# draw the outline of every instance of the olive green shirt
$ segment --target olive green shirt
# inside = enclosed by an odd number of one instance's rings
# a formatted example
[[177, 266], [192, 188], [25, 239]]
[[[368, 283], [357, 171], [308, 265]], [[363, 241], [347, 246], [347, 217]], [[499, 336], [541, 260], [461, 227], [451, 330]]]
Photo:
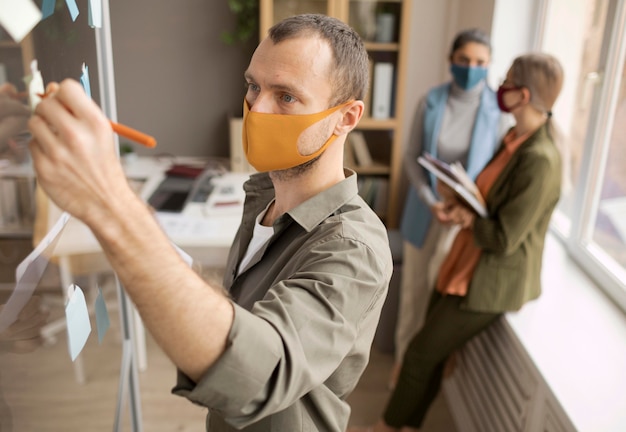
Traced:
[[560, 154], [545, 124], [532, 134], [515, 152], [490, 189], [485, 199], [489, 217], [476, 219], [473, 226], [474, 241], [482, 251], [462, 307], [475, 311], [498, 313], [519, 310], [525, 303], [538, 297], [541, 292], [541, 274], [545, 238], [551, 217], [561, 195], [562, 163]]
[[209, 409], [207, 430], [213, 432], [241, 430], [263, 432], [332, 431], [345, 432], [351, 410], [345, 400], [355, 387], [368, 362], [370, 349], [392, 272], [392, 261], [386, 229], [376, 215], [359, 196], [355, 172], [346, 171], [346, 179], [308, 200], [277, 219], [273, 225], [274, 233], [267, 246], [259, 251], [261, 259], [238, 276], [237, 269], [250, 241], [256, 217], [274, 197], [274, 190], [268, 174], [254, 174], [244, 186], [246, 193], [243, 218], [229, 255], [224, 283], [235, 304], [235, 315], [225, 352], [197, 384], [180, 372], [173, 392]]

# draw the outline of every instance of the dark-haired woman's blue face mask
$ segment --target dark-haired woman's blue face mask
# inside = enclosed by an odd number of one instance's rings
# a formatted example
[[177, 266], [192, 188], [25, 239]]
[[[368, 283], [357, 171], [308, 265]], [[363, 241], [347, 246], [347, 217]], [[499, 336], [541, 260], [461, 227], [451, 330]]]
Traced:
[[487, 75], [487, 70], [490, 60], [490, 50], [489, 46], [476, 42], [467, 42], [453, 51], [450, 56], [450, 71], [456, 84], [463, 89], [468, 90], [473, 88], [480, 82], [486, 79]]
[[488, 70], [486, 67], [478, 66], [465, 66], [452, 63], [450, 67], [450, 71], [456, 84], [464, 90], [469, 90], [476, 86], [480, 82], [486, 79]]

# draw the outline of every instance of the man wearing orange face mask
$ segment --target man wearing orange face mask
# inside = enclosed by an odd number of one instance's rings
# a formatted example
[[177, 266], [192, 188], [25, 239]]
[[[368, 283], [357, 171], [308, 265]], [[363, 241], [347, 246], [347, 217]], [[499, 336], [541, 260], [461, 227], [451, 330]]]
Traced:
[[360, 121], [368, 78], [368, 56], [358, 35], [343, 22], [321, 15], [302, 15], [286, 19], [273, 27], [254, 53], [245, 75], [248, 89], [244, 103], [244, 150], [250, 163], [258, 170], [244, 186], [247, 196], [241, 226], [230, 251], [224, 282], [226, 290], [208, 285], [181, 260], [143, 202], [129, 188], [113, 147], [109, 122], [74, 80], [51, 86], [52, 95], [40, 103], [29, 125], [34, 137], [30, 148], [40, 183], [55, 203], [90, 226], [154, 338], [180, 371], [174, 392], [208, 408], [207, 431], [346, 431], [350, 409], [345, 401], [364, 369], [393, 268], [385, 226], [357, 194], [356, 173], [343, 169], [343, 149], [346, 136]]

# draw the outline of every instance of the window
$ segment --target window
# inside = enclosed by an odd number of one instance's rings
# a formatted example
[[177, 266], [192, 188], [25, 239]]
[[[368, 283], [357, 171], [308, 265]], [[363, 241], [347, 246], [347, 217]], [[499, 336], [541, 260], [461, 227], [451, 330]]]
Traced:
[[569, 251], [586, 271], [599, 282], [622, 308], [626, 310], [626, 128], [626, 88], [624, 54], [626, 43], [624, 28], [626, 17], [626, 0], [545, 0], [544, 5], [544, 18], [540, 49], [556, 56], [562, 63], [565, 70], [565, 85], [554, 109], [554, 119], [561, 132], [565, 172], [563, 196], [553, 219], [553, 228], [566, 242]]

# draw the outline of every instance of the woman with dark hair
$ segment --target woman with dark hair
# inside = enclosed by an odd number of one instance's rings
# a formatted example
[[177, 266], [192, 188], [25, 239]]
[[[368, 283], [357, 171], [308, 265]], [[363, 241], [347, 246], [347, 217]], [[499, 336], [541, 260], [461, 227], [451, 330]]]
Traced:
[[419, 428], [440, 387], [444, 366], [448, 356], [501, 317], [505, 312], [519, 310], [525, 303], [538, 297], [541, 292], [540, 278], [544, 240], [552, 213], [560, 197], [562, 172], [561, 156], [555, 142], [555, 134], [551, 122], [551, 110], [562, 87], [563, 71], [559, 62], [550, 55], [535, 53], [516, 58], [497, 94], [499, 109], [513, 114], [516, 124], [504, 137], [498, 151], [476, 178], [476, 184], [485, 200], [489, 216], [482, 219], [456, 199], [453, 190], [439, 184], [438, 189], [449, 209], [448, 216], [460, 229], [447, 256], [441, 266], [430, 302], [424, 326], [411, 341], [404, 356], [400, 375], [382, 418], [376, 425], [364, 430], [371, 432], [410, 432]]
[[449, 223], [443, 203], [437, 192], [435, 178], [418, 165], [417, 157], [426, 152], [448, 163], [460, 162], [473, 180], [492, 156], [501, 137], [512, 124], [509, 116], [502, 116], [497, 104], [495, 92], [487, 85], [486, 79], [491, 56], [490, 37], [479, 29], [468, 29], [457, 34], [450, 49], [449, 58], [452, 80], [431, 89], [420, 101], [415, 114], [411, 136], [406, 152], [405, 167], [410, 183], [401, 224], [401, 232], [404, 240], [403, 255], [404, 262], [400, 296], [400, 307], [395, 337], [395, 355], [396, 363], [389, 383], [393, 386], [401, 365], [401, 360], [409, 342], [423, 324], [427, 304], [439, 266], [448, 249], [456, 231]]

